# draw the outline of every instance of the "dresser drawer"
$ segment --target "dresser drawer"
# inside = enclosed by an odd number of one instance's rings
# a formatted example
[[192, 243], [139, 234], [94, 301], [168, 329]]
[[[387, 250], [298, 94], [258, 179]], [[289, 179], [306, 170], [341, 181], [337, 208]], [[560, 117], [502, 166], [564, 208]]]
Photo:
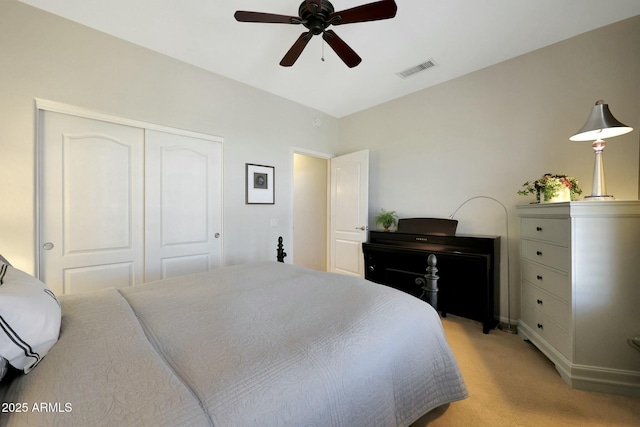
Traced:
[[556, 246], [538, 241], [522, 239], [521, 253], [522, 257], [543, 265], [547, 266], [566, 272], [568, 272], [570, 268], [570, 255], [568, 247]]
[[571, 361], [572, 357], [571, 351], [572, 347], [571, 342], [571, 337], [568, 331], [564, 329], [554, 322], [548, 317], [533, 308], [527, 304], [522, 304], [521, 308], [522, 316], [522, 321], [527, 325], [546, 342], [551, 345]]
[[570, 307], [568, 303], [532, 285], [523, 284], [522, 289], [522, 303], [535, 308], [535, 310], [554, 321], [563, 328], [568, 330], [570, 326], [571, 314]]
[[534, 263], [522, 258], [521, 263], [521, 272], [522, 280], [535, 285], [565, 301], [570, 301], [571, 297], [571, 284], [568, 275], [557, 272], [539, 264]]
[[521, 218], [521, 236], [533, 239], [541, 240], [565, 246], [569, 246], [570, 234], [570, 223], [568, 219], [550, 219], [528, 218]]

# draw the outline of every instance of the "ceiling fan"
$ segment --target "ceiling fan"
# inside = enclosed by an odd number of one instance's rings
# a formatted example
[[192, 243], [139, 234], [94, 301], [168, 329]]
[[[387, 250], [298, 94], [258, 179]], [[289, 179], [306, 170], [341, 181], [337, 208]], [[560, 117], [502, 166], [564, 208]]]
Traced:
[[236, 11], [234, 16], [237, 21], [244, 22], [295, 24], [303, 24], [309, 31], [302, 33], [280, 62], [281, 66], [289, 67], [295, 63], [308, 43], [314, 35], [322, 34], [323, 38], [349, 68], [355, 67], [361, 62], [361, 58], [332, 30], [326, 30], [331, 25], [338, 25], [393, 18], [396, 14], [397, 6], [394, 0], [384, 0], [362, 5], [341, 11], [335, 12], [333, 5], [327, 0], [304, 0], [299, 7], [298, 16], [290, 16], [258, 12], [244, 11]]

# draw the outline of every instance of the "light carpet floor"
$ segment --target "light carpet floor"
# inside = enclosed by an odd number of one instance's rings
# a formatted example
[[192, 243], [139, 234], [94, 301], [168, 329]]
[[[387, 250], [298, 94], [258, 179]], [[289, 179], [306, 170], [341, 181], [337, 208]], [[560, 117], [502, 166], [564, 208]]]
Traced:
[[640, 398], [627, 397], [572, 389], [563, 382], [552, 363], [529, 342], [522, 340], [520, 336], [495, 330], [483, 335], [480, 323], [450, 315], [442, 320], [447, 338], [459, 364], [469, 392], [467, 399], [435, 409], [414, 423], [411, 427], [471, 426], [476, 427], [490, 426], [529, 427], [547, 426], [586, 427], [605, 426], [609, 427], [640, 426]]

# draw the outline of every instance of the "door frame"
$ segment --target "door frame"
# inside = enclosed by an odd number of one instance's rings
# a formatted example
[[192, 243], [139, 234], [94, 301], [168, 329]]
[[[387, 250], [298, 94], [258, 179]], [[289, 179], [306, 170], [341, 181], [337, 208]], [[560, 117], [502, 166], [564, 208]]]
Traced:
[[[35, 249], [35, 276], [40, 278], [41, 268], [41, 253], [40, 249], [41, 239], [41, 188], [42, 176], [41, 169], [43, 162], [43, 151], [42, 114], [46, 111], [70, 115], [90, 119], [139, 128], [146, 130], [153, 130], [196, 138], [220, 143], [222, 160], [221, 165], [221, 199], [224, 203], [224, 138], [220, 137], [156, 124], [127, 118], [86, 108], [40, 98], [34, 98], [35, 114], [35, 186], [34, 217], [35, 225], [34, 229]], [[224, 241], [221, 240], [221, 253], [222, 265], [225, 265], [224, 248]], [[223, 232], [221, 236], [224, 240], [224, 204], [221, 208], [222, 216], [221, 220]]]
[[[290, 188], [291, 200], [290, 207], [291, 229], [291, 237], [285, 247], [289, 247], [291, 248], [288, 254], [292, 263], [295, 255], [293, 234], [295, 233], [293, 226], [294, 205], [295, 201], [293, 196], [294, 192], [294, 155], [297, 154], [319, 158], [327, 161], [327, 171], [328, 173], [330, 165], [329, 161], [336, 155], [311, 150], [304, 148], [292, 146], [290, 149], [290, 167], [291, 173]], [[330, 242], [329, 234], [330, 220], [330, 176], [327, 172], [327, 207], [326, 217], [327, 219], [325, 227], [327, 236], [325, 244], [326, 248], [326, 262], [325, 269], [329, 272], [331, 248], [329, 244]]]
[[[326, 271], [331, 271], [332, 267], [333, 244], [332, 239], [332, 232], [333, 224], [332, 211], [335, 202], [332, 197], [332, 181], [331, 160], [338, 157], [347, 156], [354, 153], [347, 153], [343, 155], [334, 155], [292, 146], [290, 150], [290, 169], [291, 173], [290, 188], [291, 200], [290, 204], [291, 230], [291, 236], [285, 247], [290, 247], [290, 260], [293, 262], [295, 250], [294, 251], [293, 236], [295, 232], [293, 225], [294, 205], [295, 201], [293, 196], [294, 192], [294, 155], [299, 154], [323, 159], [327, 161], [327, 187], [326, 238]], [[368, 235], [368, 207], [365, 213], [367, 219], [364, 224], [365, 230], [365, 236]], [[368, 200], [368, 193], [369, 183], [367, 178], [366, 188], [367, 194], [366, 196]], [[369, 157], [368, 150], [361, 150], [357, 152], [367, 151], [367, 158]], [[361, 268], [364, 264], [364, 260], [361, 260]], [[369, 160], [367, 163], [367, 171], [369, 168]]]

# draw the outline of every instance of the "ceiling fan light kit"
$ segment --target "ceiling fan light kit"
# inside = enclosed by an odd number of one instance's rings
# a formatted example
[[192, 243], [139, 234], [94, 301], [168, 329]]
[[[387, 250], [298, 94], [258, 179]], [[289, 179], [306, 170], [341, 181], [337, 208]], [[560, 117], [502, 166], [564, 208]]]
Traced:
[[395, 17], [398, 8], [394, 0], [383, 0], [336, 12], [332, 4], [327, 0], [305, 0], [299, 5], [298, 16], [291, 16], [249, 11], [237, 11], [234, 15], [235, 19], [240, 22], [279, 23], [296, 25], [301, 24], [309, 30], [302, 33], [280, 62], [281, 66], [289, 67], [295, 63], [308, 43], [314, 35], [320, 35], [349, 68], [357, 66], [362, 60], [333, 30], [327, 29], [330, 25], [340, 25], [361, 22], [389, 19]]

